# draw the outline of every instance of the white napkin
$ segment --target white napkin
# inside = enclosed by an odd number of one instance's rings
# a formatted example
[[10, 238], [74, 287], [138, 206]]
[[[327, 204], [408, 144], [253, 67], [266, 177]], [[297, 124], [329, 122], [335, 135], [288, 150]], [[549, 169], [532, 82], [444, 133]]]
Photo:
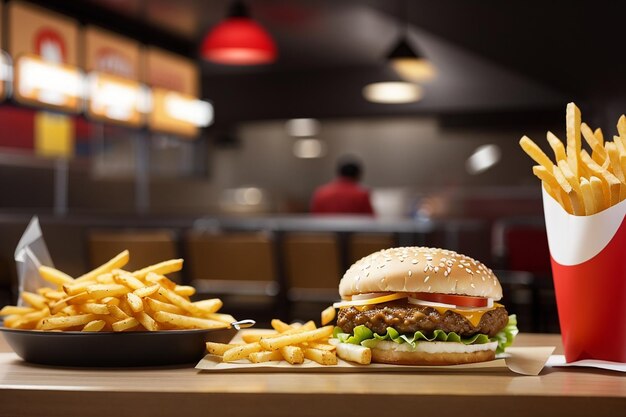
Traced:
[[546, 366], [551, 367], [567, 367], [571, 366], [578, 367], [589, 367], [596, 368], [613, 371], [622, 372], [626, 372], [626, 363], [614, 362], [599, 360], [594, 360], [590, 359], [567, 363], [564, 355], [551, 355], [546, 364]]

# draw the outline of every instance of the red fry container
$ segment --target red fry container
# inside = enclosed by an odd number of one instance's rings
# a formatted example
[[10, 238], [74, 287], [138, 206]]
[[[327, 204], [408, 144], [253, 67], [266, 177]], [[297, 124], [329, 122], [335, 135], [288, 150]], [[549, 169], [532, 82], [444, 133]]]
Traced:
[[544, 210], [562, 339], [567, 362], [589, 359], [626, 363], [626, 200], [599, 213], [589, 216], [575, 216], [568, 214], [544, 189], [543, 194]]

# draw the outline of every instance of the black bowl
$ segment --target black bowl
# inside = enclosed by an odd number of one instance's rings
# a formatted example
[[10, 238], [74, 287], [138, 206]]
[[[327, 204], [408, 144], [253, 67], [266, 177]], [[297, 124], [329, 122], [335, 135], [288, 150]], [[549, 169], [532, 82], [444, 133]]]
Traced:
[[195, 364], [206, 354], [206, 341], [227, 342], [237, 333], [235, 329], [201, 330], [173, 330], [150, 332], [146, 331], [134, 332], [78, 332], [74, 331], [60, 332], [51, 332], [31, 330], [20, 330], [0, 327], [6, 341], [21, 358], [28, 362], [39, 364], [61, 366], [106, 367], [161, 366], [167, 365]]

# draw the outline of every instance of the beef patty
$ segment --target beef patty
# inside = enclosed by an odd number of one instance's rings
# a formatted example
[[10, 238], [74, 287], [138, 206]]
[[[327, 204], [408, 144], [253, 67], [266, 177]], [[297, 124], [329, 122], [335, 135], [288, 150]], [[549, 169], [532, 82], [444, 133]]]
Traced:
[[419, 330], [427, 334], [432, 333], [435, 329], [440, 329], [446, 332], [454, 332], [464, 337], [468, 337], [478, 333], [486, 334], [491, 338], [508, 324], [508, 313], [504, 307], [498, 307], [485, 313], [475, 328], [465, 317], [451, 310], [446, 310], [444, 314], [439, 313], [435, 308], [410, 304], [403, 300], [369, 306], [340, 308], [336, 324], [346, 333], [352, 333], [355, 326], [364, 325], [377, 334], [385, 334], [387, 327], [392, 327], [400, 333], [413, 333]]

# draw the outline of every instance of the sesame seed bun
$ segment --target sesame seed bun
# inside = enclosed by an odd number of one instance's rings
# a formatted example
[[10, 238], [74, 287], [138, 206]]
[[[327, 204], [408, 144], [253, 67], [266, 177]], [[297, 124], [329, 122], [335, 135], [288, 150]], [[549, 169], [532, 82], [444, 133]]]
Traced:
[[344, 275], [339, 286], [339, 292], [342, 298], [347, 299], [352, 295], [383, 292], [418, 292], [437, 293], [486, 297], [499, 301], [502, 297], [502, 288], [497, 278], [489, 268], [474, 259], [449, 250], [424, 247], [401, 247], [382, 250], [367, 256], [353, 264]]

